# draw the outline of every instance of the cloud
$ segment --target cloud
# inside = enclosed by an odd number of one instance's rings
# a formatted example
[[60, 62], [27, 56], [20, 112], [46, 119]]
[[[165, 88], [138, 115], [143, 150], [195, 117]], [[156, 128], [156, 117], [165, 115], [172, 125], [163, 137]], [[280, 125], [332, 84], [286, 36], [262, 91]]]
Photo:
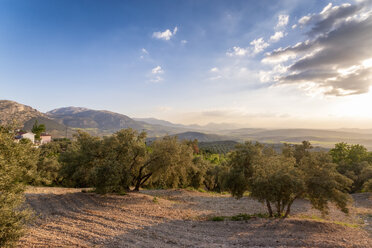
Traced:
[[155, 77], [150, 79], [150, 82], [157, 83], [163, 81], [163, 78], [159, 76], [155, 76]]
[[265, 57], [262, 62], [266, 63], [281, 62], [285, 62], [286, 70], [275, 79], [278, 84], [292, 84], [300, 86], [306, 85], [305, 90], [310, 84], [312, 89], [317, 89], [325, 95], [341, 96], [366, 93], [369, 89], [372, 83], [372, 66], [367, 61], [372, 58], [372, 11], [370, 5], [371, 1], [362, 1], [353, 5], [349, 4], [343, 4], [336, 7], [329, 3], [320, 13], [310, 14], [301, 18], [298, 22], [302, 29], [306, 29], [306, 40], [284, 48], [280, 48], [269, 53]]
[[256, 39], [249, 43], [253, 46], [253, 54], [255, 54], [259, 53], [269, 46], [269, 44], [268, 43], [264, 41], [264, 40], [261, 36], [261, 38]]
[[210, 69], [210, 72], [217, 72], [220, 70], [216, 67], [214, 67]]
[[144, 59], [146, 55], [149, 55], [149, 52], [144, 48], [142, 48], [141, 51], [142, 55], [139, 57], [142, 59]]
[[181, 40], [181, 44], [184, 45], [188, 43], [188, 41], [186, 40]]
[[161, 66], [158, 66], [154, 67], [151, 71], [151, 75], [152, 73], [150, 80], [148, 81], [155, 83], [157, 83], [163, 81], [164, 78], [160, 75], [164, 74], [164, 71]]
[[276, 29], [279, 29], [285, 27], [288, 23], [289, 19], [289, 15], [279, 15], [278, 18], [278, 22], [276, 26]]
[[165, 40], [169, 40], [177, 33], [178, 29], [178, 27], [175, 27], [173, 31], [172, 33], [172, 31], [168, 29], [162, 32], [154, 32], [152, 36], [153, 38]]
[[269, 41], [272, 42], [276, 42], [280, 40], [280, 39], [284, 37], [284, 36], [283, 32], [279, 31], [280, 32], [275, 32], [275, 34], [270, 37]]
[[162, 66], [155, 66], [157, 67], [153, 68], [151, 72], [153, 73], [151, 74], [163, 74], [164, 72], [162, 68], [160, 67]]
[[229, 56], [244, 56], [248, 54], [249, 53], [249, 49], [243, 48], [236, 46], [234, 46], [231, 50], [226, 53], [228, 57]]

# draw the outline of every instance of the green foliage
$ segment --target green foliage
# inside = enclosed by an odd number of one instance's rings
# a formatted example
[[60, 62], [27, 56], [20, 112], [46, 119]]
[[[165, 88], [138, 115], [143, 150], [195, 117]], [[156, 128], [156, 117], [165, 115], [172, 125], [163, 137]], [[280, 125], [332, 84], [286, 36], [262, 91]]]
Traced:
[[245, 191], [247, 191], [249, 187], [249, 183], [248, 179], [252, 177], [253, 171], [253, 166], [255, 162], [260, 160], [263, 156], [263, 145], [258, 143], [246, 142], [245, 144], [241, 144], [236, 146], [236, 151], [230, 154], [230, 160], [229, 164], [231, 168], [227, 180], [226, 185], [234, 196], [238, 198], [242, 197]]
[[289, 215], [291, 206], [295, 199], [302, 197], [308, 198], [315, 209], [316, 208], [326, 214], [328, 210], [328, 202], [334, 202], [342, 211], [347, 212], [348, 210], [346, 206], [349, 198], [346, 192], [351, 184], [351, 181], [336, 170], [337, 165], [333, 163], [330, 156], [323, 152], [310, 152], [311, 146], [310, 142], [304, 142], [300, 145], [291, 146], [286, 145], [283, 150], [282, 155], [278, 155], [273, 149], [265, 147], [257, 143], [253, 144], [248, 142], [236, 148], [238, 149], [230, 155], [230, 170], [227, 185], [229, 189], [235, 197], [239, 198], [243, 196], [244, 192], [250, 191], [252, 197], [266, 204], [270, 216], [274, 216], [272, 205], [276, 207], [276, 215], [286, 217]]
[[137, 179], [135, 189], [137, 189], [147, 181], [146, 176], [152, 176], [151, 185], [158, 187], [167, 188], [186, 187], [190, 184], [189, 175], [191, 173], [196, 169], [192, 163], [193, 157], [193, 149], [189, 145], [181, 143], [178, 141], [177, 137], [171, 137], [167, 136], [158, 140], [157, 140], [151, 144], [152, 151], [147, 159], [142, 166], [139, 167], [138, 180]]
[[193, 155], [193, 150], [190, 145], [179, 142], [176, 137], [171, 137], [167, 136], [161, 139], [154, 141], [150, 146], [146, 146], [145, 140], [146, 134], [135, 131], [131, 129], [123, 129], [108, 137], [101, 138], [93, 137], [86, 133], [80, 132], [75, 136], [76, 140], [59, 158], [62, 163], [61, 174], [66, 185], [77, 187], [95, 187], [97, 193], [120, 192], [128, 189], [133, 185], [135, 191], [146, 184], [153, 187], [171, 188], [178, 187], [185, 187], [191, 184], [197, 185], [200, 177], [198, 168], [192, 163]]
[[214, 141], [212, 142], [200, 142], [199, 144], [200, 151], [206, 154], [226, 154], [234, 150], [238, 142], [234, 141]]
[[349, 145], [346, 143], [338, 143], [330, 152], [330, 154], [334, 163], [337, 163], [337, 169], [340, 173], [344, 175], [353, 181], [353, 183], [350, 189], [349, 193], [361, 192], [365, 186], [364, 186], [367, 182], [367, 181], [372, 179], [372, 153], [367, 151], [365, 147], [361, 145]]
[[372, 192], [372, 179], [370, 179], [364, 183], [363, 188], [363, 192]]
[[35, 134], [35, 138], [36, 140], [40, 140], [40, 137], [41, 133], [45, 132], [46, 128], [44, 124], [40, 124], [39, 126], [38, 121], [39, 120], [36, 120], [31, 130], [33, 134], [34, 133]]
[[93, 170], [97, 164], [97, 159], [102, 158], [101, 146], [101, 142], [100, 138], [91, 136], [89, 134], [79, 131], [74, 137], [76, 140], [68, 147], [66, 151], [60, 155], [60, 162], [63, 164], [60, 170], [60, 174], [63, 179], [63, 184], [70, 187], [90, 187], [93, 185], [92, 180]]
[[71, 143], [71, 141], [67, 139], [61, 139], [59, 140], [50, 142], [39, 147], [40, 154], [39, 159], [37, 166], [37, 170], [39, 179], [39, 183], [42, 185], [61, 185], [62, 181], [62, 178], [60, 174], [61, 166], [62, 166], [59, 160], [61, 153], [66, 152], [67, 148]]
[[25, 225], [28, 221], [30, 217], [30, 212], [21, 208], [23, 201], [24, 184], [33, 182], [35, 180], [36, 168], [36, 158], [37, 153], [30, 143], [15, 143], [13, 140], [13, 135], [3, 128], [0, 128], [0, 247], [7, 246], [12, 246], [21, 237]]

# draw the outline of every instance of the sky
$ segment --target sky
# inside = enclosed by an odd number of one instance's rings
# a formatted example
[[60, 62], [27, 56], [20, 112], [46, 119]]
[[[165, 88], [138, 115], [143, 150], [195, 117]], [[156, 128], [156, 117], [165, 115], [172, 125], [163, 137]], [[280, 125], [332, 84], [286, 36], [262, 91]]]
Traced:
[[33, 107], [43, 112], [57, 108], [71, 106], [113, 111], [133, 117], [153, 117], [183, 124], [234, 123], [242, 127], [290, 128], [372, 128], [372, 1], [270, 0], [253, 1], [247, 0], [222, 1], [216, 0], [134, 0], [130, 1], [102, 0], [0, 0], [0, 99], [13, 100]]

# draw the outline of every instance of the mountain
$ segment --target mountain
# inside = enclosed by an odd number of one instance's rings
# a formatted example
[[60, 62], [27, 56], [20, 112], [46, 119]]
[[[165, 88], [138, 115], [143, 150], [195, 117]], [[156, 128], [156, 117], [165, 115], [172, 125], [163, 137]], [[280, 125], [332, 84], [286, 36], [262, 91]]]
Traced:
[[210, 131], [208, 132], [214, 131], [229, 130], [236, 129], [240, 127], [241, 126], [236, 124], [230, 123], [209, 123], [205, 125], [192, 124], [190, 125], [177, 124], [167, 121], [154, 118], [134, 118], [134, 120], [139, 121], [145, 122], [149, 124], [166, 126], [171, 127], [178, 128], [182, 128], [190, 130], [201, 131]]
[[66, 126], [73, 129], [82, 129], [94, 135], [109, 135], [121, 129], [130, 128], [140, 131], [146, 131], [149, 137], [157, 137], [184, 131], [184, 129], [180, 128], [157, 124], [151, 124], [141, 121], [137, 121], [125, 115], [104, 110], [94, 110], [85, 108], [73, 107], [66, 107], [53, 110], [46, 113], [49, 118], [53, 119]]
[[171, 122], [154, 118], [133, 118], [134, 120], [147, 123], [147, 124], [158, 125], [169, 127], [181, 128], [185, 128], [188, 126], [180, 124], [175, 124]]
[[143, 118], [133, 119], [125, 115], [104, 110], [95, 110], [77, 107], [69, 107], [56, 109], [45, 113], [40, 112], [34, 108], [12, 101], [4, 100], [0, 100], [0, 125], [7, 125], [12, 124], [19, 128], [29, 131], [37, 119], [39, 124], [45, 124], [47, 132], [51, 133], [53, 137], [65, 137], [66, 133], [70, 137], [76, 129], [81, 129], [91, 134], [100, 136], [109, 135], [123, 128], [132, 128], [139, 131], [146, 131], [149, 138], [161, 137], [165, 135], [176, 135], [181, 139], [193, 140], [197, 139], [201, 142], [232, 141], [242, 142], [247, 140], [258, 141], [263, 143], [278, 144], [286, 142], [289, 143], [298, 143], [308, 139], [314, 145], [329, 148], [333, 147], [335, 143], [344, 142], [351, 144], [360, 144], [372, 150], [372, 129], [345, 129], [330, 130], [308, 129], [277, 129], [247, 128], [231, 129], [234, 125], [220, 123], [216, 124], [212, 123], [203, 126], [175, 124], [166, 121], [153, 118]]
[[57, 109], [47, 112], [47, 116], [54, 119], [67, 126], [73, 128], [89, 129], [110, 130], [119, 130], [125, 128], [131, 128], [139, 130], [144, 126], [125, 115], [103, 110], [93, 110], [84, 108], [70, 107], [66, 107]]
[[18, 103], [13, 101], [5, 100], [0, 100], [0, 125], [15, 125], [16, 128], [22, 129], [27, 131], [31, 131], [32, 127], [37, 119], [39, 124], [44, 124], [46, 127], [46, 131], [54, 137], [64, 137], [66, 133], [66, 127], [63, 125], [49, 118], [44, 114], [33, 108], [29, 106]]
[[0, 100], [0, 125], [16, 125], [16, 127], [21, 128], [23, 127], [24, 123], [32, 118], [39, 117], [45, 117], [45, 115], [44, 114], [29, 106], [24, 105], [13, 101], [5, 100]]

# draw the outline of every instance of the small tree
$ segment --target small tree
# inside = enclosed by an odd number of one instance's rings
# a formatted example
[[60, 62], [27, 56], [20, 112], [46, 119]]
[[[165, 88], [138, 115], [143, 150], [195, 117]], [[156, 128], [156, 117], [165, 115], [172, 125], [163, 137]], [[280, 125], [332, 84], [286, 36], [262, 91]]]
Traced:
[[292, 203], [305, 192], [305, 186], [303, 173], [295, 167], [295, 159], [291, 158], [287, 158], [280, 156], [263, 157], [261, 160], [254, 164], [252, 177], [249, 180], [249, 188], [252, 197], [257, 199], [261, 202], [265, 202], [270, 216], [273, 216], [272, 203], [276, 208], [276, 212], [277, 216], [282, 216], [286, 217], [289, 215]]
[[36, 140], [40, 140], [40, 137], [43, 132], [45, 132], [46, 128], [44, 124], [42, 124], [38, 125], [38, 121], [36, 120], [31, 130], [33, 134], [34, 133], [35, 134], [35, 138]]

